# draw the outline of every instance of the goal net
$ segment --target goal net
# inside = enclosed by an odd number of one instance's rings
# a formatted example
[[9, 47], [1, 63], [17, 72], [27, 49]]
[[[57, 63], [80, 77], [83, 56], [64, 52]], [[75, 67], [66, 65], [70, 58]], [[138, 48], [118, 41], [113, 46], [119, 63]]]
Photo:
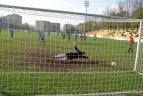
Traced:
[[0, 75], [0, 95], [12, 95], [16, 96], [27, 95], [72, 95], [103, 95], [126, 94], [139, 94], [143, 92], [143, 76], [137, 73], [143, 73], [143, 58], [142, 37], [142, 30], [141, 21], [134, 19], [134, 20], [126, 18], [120, 17], [113, 17], [98, 15], [63, 11], [34, 8], [22, 7], [6, 5], [0, 5]]

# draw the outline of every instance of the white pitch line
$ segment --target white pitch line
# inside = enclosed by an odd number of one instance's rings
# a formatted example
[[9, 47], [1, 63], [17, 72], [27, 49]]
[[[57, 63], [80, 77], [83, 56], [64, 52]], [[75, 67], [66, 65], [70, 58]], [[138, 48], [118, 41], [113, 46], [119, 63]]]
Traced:
[[137, 72], [139, 75], [143, 75], [143, 73]]
[[129, 73], [133, 71], [112, 71], [110, 72], [0, 72], [0, 74], [112, 74], [125, 73]]
[[143, 90], [139, 90], [141, 91], [128, 91], [118, 92], [104, 93], [90, 94], [81, 94], [81, 96], [108, 96], [122, 94], [136, 94], [143, 93]]
[[[118, 92], [104, 93], [99, 93], [95, 94], [97, 93], [93, 94], [95, 93], [91, 94], [55, 94], [49, 96], [109, 96], [110, 96], [122, 94], [138, 94], [143, 93], [143, 90], [139, 91], [128, 91]], [[50, 95], [33, 95], [36, 96], [48, 96]]]

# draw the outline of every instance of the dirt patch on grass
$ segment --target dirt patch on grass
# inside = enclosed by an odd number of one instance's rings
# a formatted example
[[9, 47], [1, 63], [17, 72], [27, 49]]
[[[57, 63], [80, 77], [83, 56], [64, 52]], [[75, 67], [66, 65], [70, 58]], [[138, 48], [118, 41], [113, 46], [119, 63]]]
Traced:
[[91, 69], [96, 66], [96, 67], [100, 65], [101, 65], [102, 62], [98, 61], [89, 60], [85, 59], [77, 59], [73, 60], [61, 61], [54, 61], [56, 60], [52, 59], [52, 55], [53, 56], [56, 54], [49, 52], [44, 52], [40, 51], [42, 52], [24, 52], [16, 53], [17, 55], [16, 62], [22, 66], [26, 67], [31, 66], [33, 67], [34, 66], [38, 68], [43, 68], [47, 70], [48, 71], [64, 71], [79, 70]]

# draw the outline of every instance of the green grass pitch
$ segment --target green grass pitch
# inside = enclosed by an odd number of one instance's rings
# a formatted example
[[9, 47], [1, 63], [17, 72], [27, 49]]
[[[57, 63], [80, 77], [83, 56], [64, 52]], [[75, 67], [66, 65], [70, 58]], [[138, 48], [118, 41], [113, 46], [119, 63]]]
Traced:
[[[91, 60], [85, 60], [79, 59], [71, 61], [76, 64], [62, 64], [62, 62], [48, 62], [47, 59], [49, 59], [53, 56], [62, 53], [70, 52], [74, 52], [73, 43], [74, 39], [73, 36], [69, 42], [67, 39], [62, 39], [62, 35], [51, 34], [49, 37], [46, 33], [46, 42], [45, 46], [40, 45], [38, 35], [36, 32], [31, 32], [30, 34], [27, 32], [15, 32], [13, 40], [10, 36], [9, 32], [5, 31], [0, 33], [0, 75], [1, 73], [0, 80], [0, 96], [26, 96], [32, 95], [63, 94], [88, 94], [105, 93], [127, 91], [132, 91], [136, 90], [138, 91], [143, 90], [143, 76], [132, 72], [134, 67], [136, 48], [136, 42], [134, 48], [134, 54], [127, 54], [128, 46], [128, 41], [120, 41], [116, 40], [99, 38], [94, 42], [93, 38], [88, 37], [86, 41], [82, 41], [78, 38], [77, 42], [77, 46], [82, 50], [86, 52], [86, 55], [92, 58]], [[118, 64], [115, 66], [111, 66], [111, 62], [115, 61]], [[56, 63], [56, 65], [52, 64]]]

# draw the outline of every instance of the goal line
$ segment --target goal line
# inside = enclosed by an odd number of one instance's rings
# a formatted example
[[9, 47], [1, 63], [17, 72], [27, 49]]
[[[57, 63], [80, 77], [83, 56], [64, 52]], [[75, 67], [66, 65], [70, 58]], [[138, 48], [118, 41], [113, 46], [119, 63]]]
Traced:
[[113, 74], [126, 73], [131, 73], [134, 71], [112, 71], [110, 72], [0, 72], [0, 74]]

